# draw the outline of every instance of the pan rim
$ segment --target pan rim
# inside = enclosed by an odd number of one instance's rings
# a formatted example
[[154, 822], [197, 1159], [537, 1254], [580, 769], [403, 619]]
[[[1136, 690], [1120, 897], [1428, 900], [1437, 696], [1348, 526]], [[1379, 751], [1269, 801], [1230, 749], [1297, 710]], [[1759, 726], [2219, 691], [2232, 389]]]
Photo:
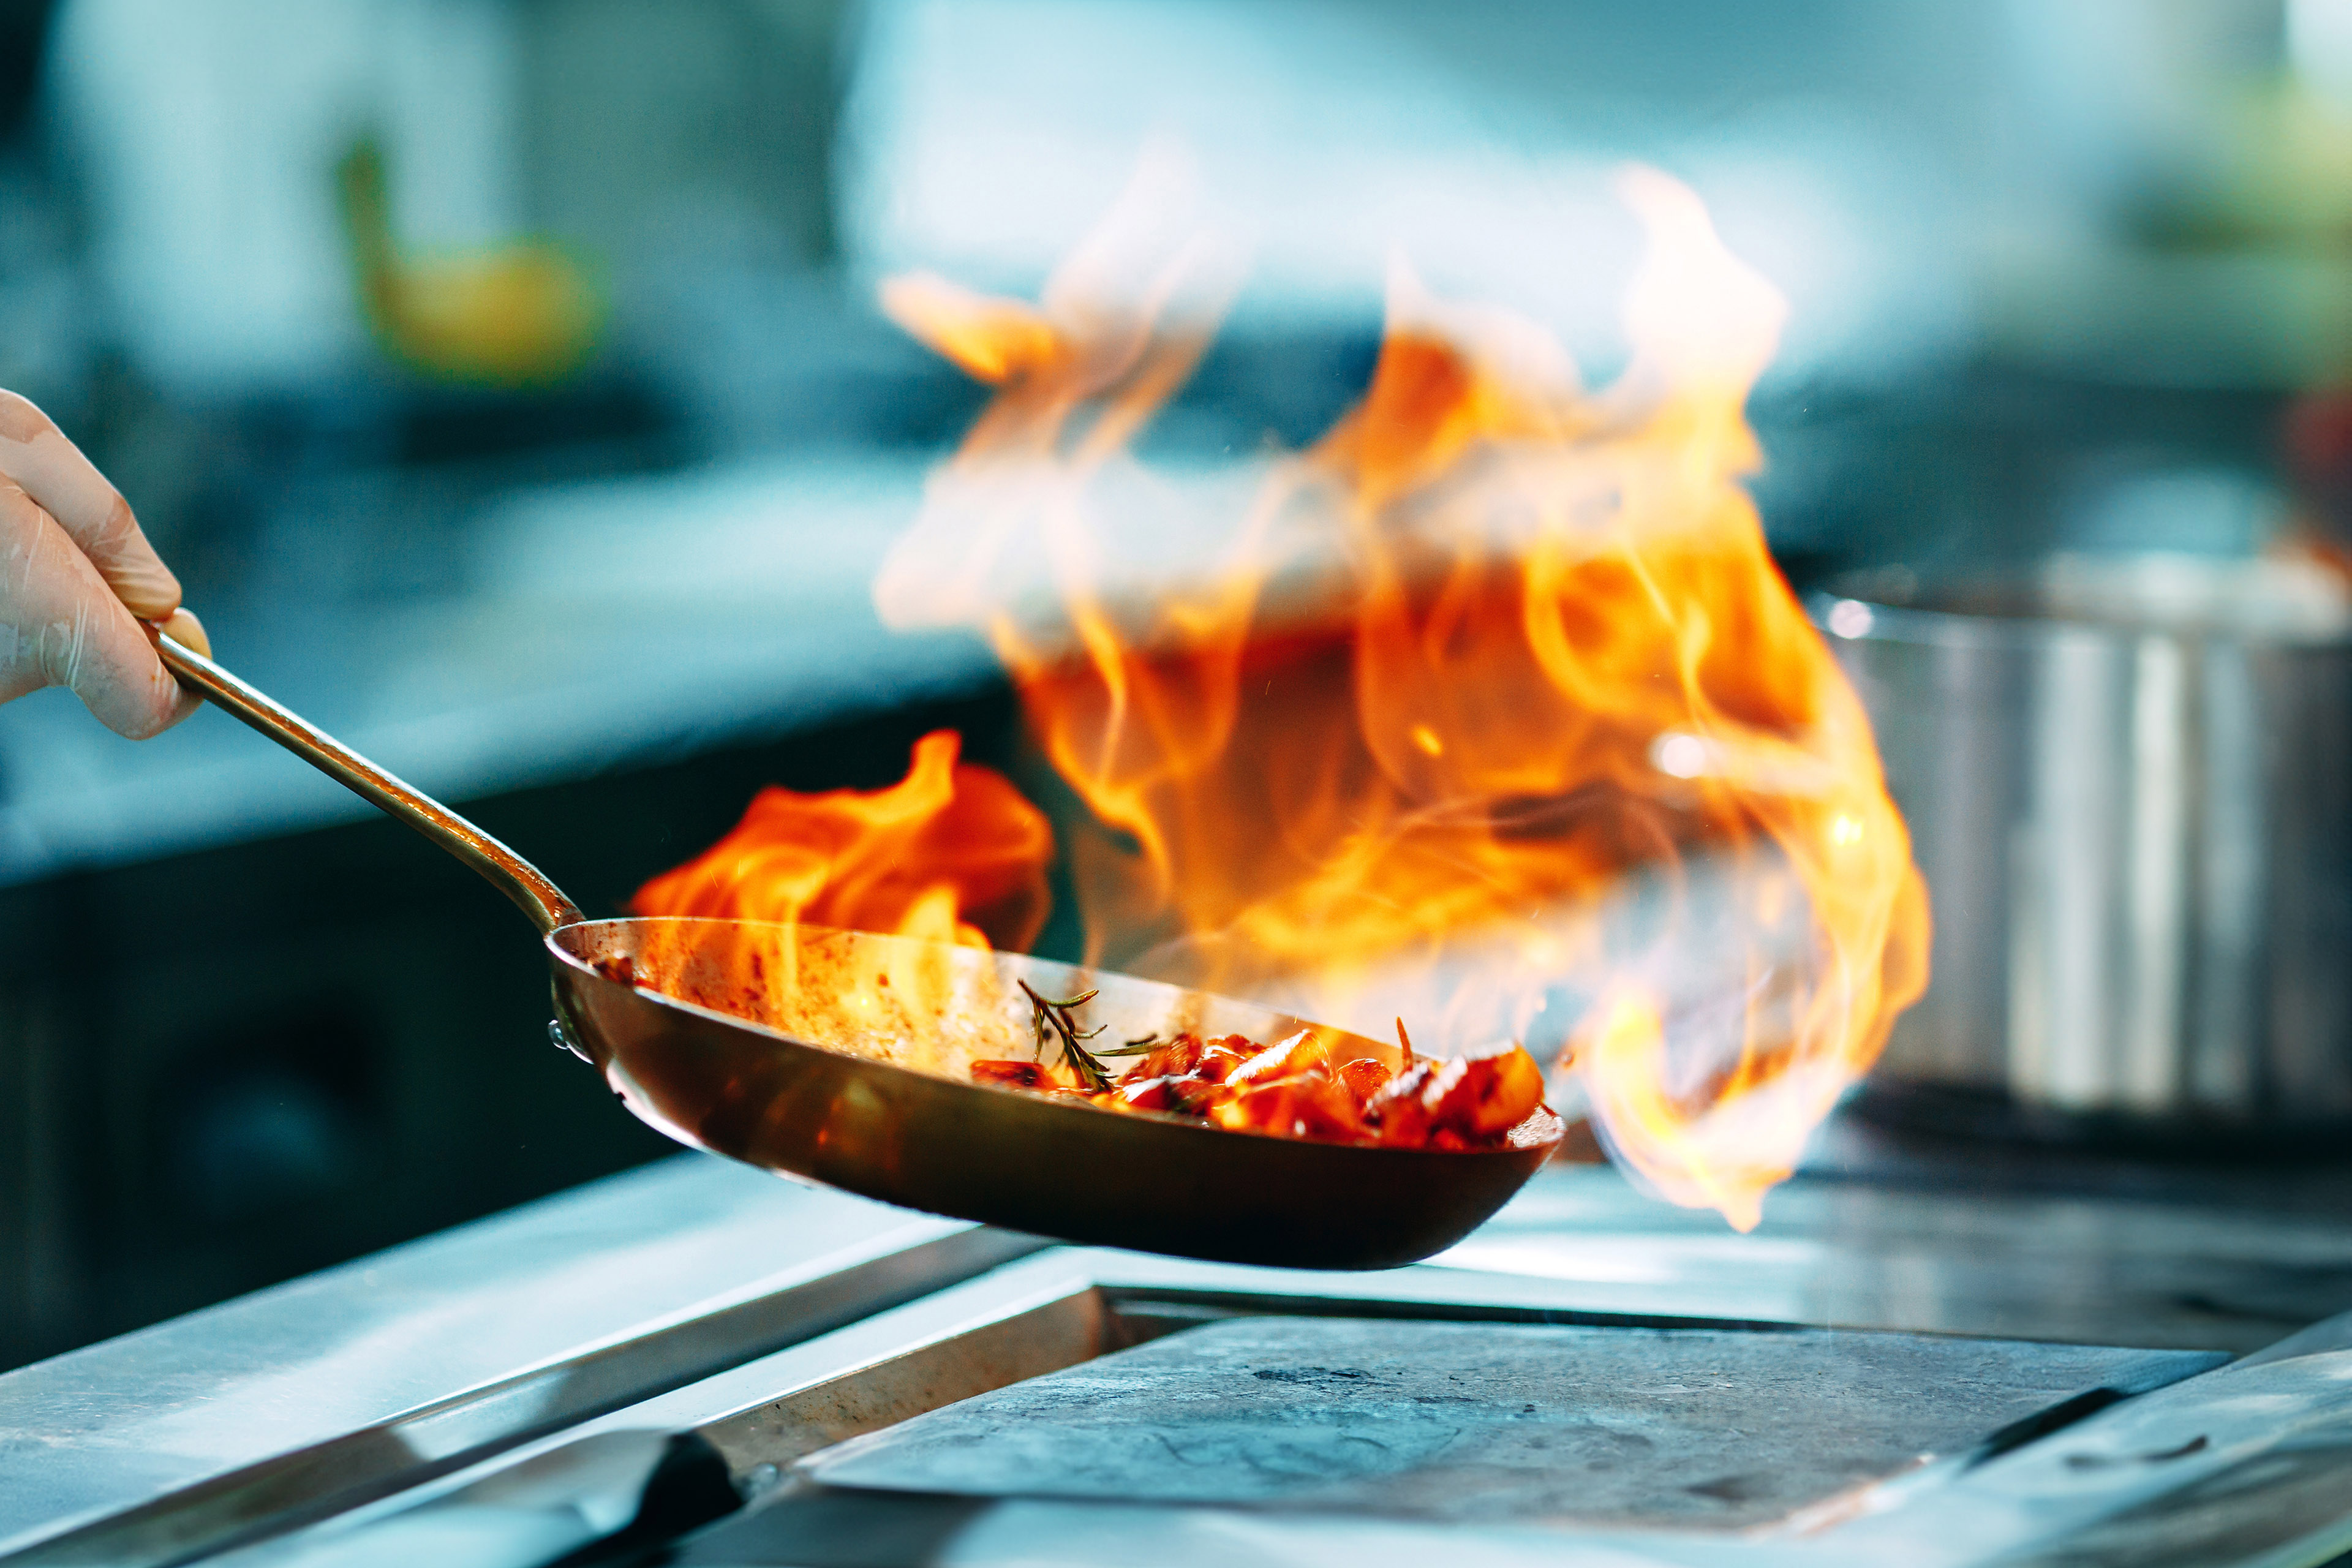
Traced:
[[[561, 942], [565, 934], [598, 928], [689, 924], [791, 930], [790, 922], [750, 921], [698, 916], [624, 916], [583, 919], [557, 927], [541, 939], [550, 954], [582, 979], [630, 994], [662, 1008], [905, 1079], [926, 1089], [949, 1089], [1013, 1099], [1029, 1110], [1066, 1116], [1113, 1117], [1181, 1131], [1411, 1160], [1505, 1159], [1519, 1162], [1540, 1152], [1546, 1159], [1566, 1138], [1566, 1121], [1545, 1102], [1511, 1131], [1515, 1136], [1530, 1123], [1548, 1119], [1549, 1126], [1539, 1135], [1491, 1149], [1454, 1150], [1374, 1145], [1293, 1137], [1255, 1130], [1219, 1127], [1198, 1119], [1144, 1110], [1113, 1111], [1079, 1100], [1033, 1094], [1008, 1088], [961, 1080], [800, 1038], [762, 1023], [679, 998], [650, 987], [624, 984], [606, 975]], [[1212, 992], [1190, 993], [1286, 1018], [1305, 1027], [1324, 1028], [1358, 1039], [1370, 1039], [1352, 1031], [1318, 1024], [1266, 1005]], [[1001, 954], [1059, 968], [1119, 975], [1123, 979], [1181, 991], [1169, 983], [1023, 954]], [[844, 931], [900, 942], [923, 940], [880, 933]], [[845, 929], [806, 925], [800, 929], [832, 933]]]

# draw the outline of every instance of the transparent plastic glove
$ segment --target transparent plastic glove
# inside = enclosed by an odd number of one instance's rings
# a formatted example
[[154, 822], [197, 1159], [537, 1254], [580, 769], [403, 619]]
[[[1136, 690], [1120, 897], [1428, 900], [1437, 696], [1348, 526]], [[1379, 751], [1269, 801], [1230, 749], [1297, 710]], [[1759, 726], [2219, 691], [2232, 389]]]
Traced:
[[42, 412], [24, 397], [0, 389], [0, 702], [48, 685], [68, 686], [104, 724], [131, 739], [149, 737], [176, 722], [198, 706], [164, 668], [139, 621], [155, 622], [176, 639], [208, 654], [209, 642], [194, 616], [180, 606], [181, 585], [146, 541], [126, 500]]

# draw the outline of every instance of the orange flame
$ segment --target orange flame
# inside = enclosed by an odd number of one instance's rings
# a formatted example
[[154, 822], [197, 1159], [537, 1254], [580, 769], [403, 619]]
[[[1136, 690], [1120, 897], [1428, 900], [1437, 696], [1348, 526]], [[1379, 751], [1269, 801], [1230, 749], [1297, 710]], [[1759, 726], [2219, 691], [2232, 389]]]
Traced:
[[[1255, 998], [1373, 1034], [1396, 1014], [1453, 1054], [1506, 1037], [1559, 1047], [1610, 1148], [1664, 1196], [1717, 1208], [1742, 1229], [1925, 982], [1927, 901], [1861, 706], [1773, 565], [1742, 477], [1759, 458], [1742, 405], [1775, 346], [1784, 307], [1769, 284], [1725, 251], [1696, 196], [1654, 171], [1629, 171], [1620, 187], [1649, 236], [1624, 310], [1633, 359], [1612, 386], [1585, 393], [1566, 353], [1532, 322], [1433, 300], [1397, 268], [1387, 338], [1365, 402], [1307, 453], [1272, 460], [1252, 497], [1223, 504], [1137, 460], [1128, 444], [1197, 362], [1231, 285], [1213, 243], [1168, 228], [1165, 194], [1139, 184], [1029, 307], [920, 278], [890, 285], [884, 304], [909, 330], [1000, 390], [876, 582], [877, 604], [892, 625], [982, 625], [1014, 677], [1045, 751], [1099, 820], [1072, 848], [1093, 960]], [[1217, 566], [1172, 585], [1150, 552], [1227, 518]]]
[[[1043, 926], [1051, 900], [1045, 874], [1055, 847], [1048, 820], [999, 773], [959, 761], [960, 736], [943, 730], [918, 741], [906, 778], [881, 791], [838, 790], [808, 795], [773, 786], [760, 792], [737, 826], [698, 858], [645, 884], [631, 901], [637, 914], [763, 923], [662, 928], [645, 934], [626, 978], [686, 1000], [767, 1024], [793, 1035], [919, 1068], [959, 1076], [973, 1055], [1003, 1055], [1008, 1037], [1007, 1005], [992, 969], [953, 960], [955, 949], [1026, 949]], [[915, 938], [912, 943], [853, 945], [825, 940], [832, 927]]]
[[696, 859], [646, 883], [631, 902], [640, 914], [703, 917], [866, 930], [973, 946], [1025, 950], [1044, 924], [1051, 900], [1045, 872], [1054, 851], [1051, 830], [1044, 816], [995, 771], [958, 761], [961, 741], [954, 731], [940, 730], [917, 742], [907, 778], [880, 791], [838, 790], [808, 795], [772, 786], [757, 795], [738, 826]]

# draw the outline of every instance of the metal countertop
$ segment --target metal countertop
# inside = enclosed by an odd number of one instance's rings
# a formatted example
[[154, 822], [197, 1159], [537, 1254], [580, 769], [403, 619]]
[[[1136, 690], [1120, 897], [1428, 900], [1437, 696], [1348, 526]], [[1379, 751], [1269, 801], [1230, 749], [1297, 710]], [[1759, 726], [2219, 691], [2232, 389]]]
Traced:
[[[183, 1518], [189, 1487], [347, 1472], [415, 1479], [641, 1402], [950, 1286], [1044, 1245], [793, 1185], [708, 1157], [688, 1155], [0, 1377], [0, 1552], [176, 1492]], [[2352, 1224], [2330, 1216], [2125, 1197], [1929, 1191], [1801, 1177], [1774, 1194], [1754, 1234], [1642, 1196], [1608, 1167], [1556, 1165], [1476, 1236], [1426, 1265], [1377, 1275], [1315, 1275], [1268, 1269], [1210, 1270], [1251, 1292], [1444, 1304], [1471, 1294], [1494, 1308], [1632, 1322], [1718, 1320], [2242, 1352], [2352, 1305]], [[1135, 1289], [1164, 1276], [1197, 1290], [1206, 1267], [1109, 1253]]]
[[[851, 1300], [803, 1301], [797, 1322], [736, 1321], [690, 1343], [666, 1346], [669, 1377], [700, 1376], [788, 1339], [958, 1278], [1036, 1244], [995, 1237], [953, 1250], [975, 1228], [795, 1184], [711, 1157], [688, 1154], [0, 1376], [0, 1552], [276, 1455], [360, 1434], [381, 1462], [413, 1465], [595, 1411], [615, 1395], [597, 1375], [595, 1351], [646, 1341], [877, 1260], [901, 1264], [898, 1276], [864, 1278]], [[646, 1396], [643, 1355], [619, 1396]]]

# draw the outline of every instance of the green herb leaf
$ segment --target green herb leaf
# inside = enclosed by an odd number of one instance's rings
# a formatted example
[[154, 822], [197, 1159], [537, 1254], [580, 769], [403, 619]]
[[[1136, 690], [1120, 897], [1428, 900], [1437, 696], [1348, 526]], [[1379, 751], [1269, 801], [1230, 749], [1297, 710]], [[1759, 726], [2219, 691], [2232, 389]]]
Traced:
[[1015, 981], [1033, 1005], [1033, 1026], [1036, 1033], [1041, 1055], [1049, 1031], [1060, 1045], [1064, 1061], [1077, 1079], [1081, 1089], [1088, 1092], [1105, 1092], [1111, 1088], [1111, 1079], [1098, 1059], [1080, 1043], [1101, 1033], [1106, 1025], [1081, 1033], [1071, 1015], [1073, 1009], [1093, 999], [1099, 993], [1094, 989], [1067, 999], [1052, 999], [1042, 996], [1024, 981]]

